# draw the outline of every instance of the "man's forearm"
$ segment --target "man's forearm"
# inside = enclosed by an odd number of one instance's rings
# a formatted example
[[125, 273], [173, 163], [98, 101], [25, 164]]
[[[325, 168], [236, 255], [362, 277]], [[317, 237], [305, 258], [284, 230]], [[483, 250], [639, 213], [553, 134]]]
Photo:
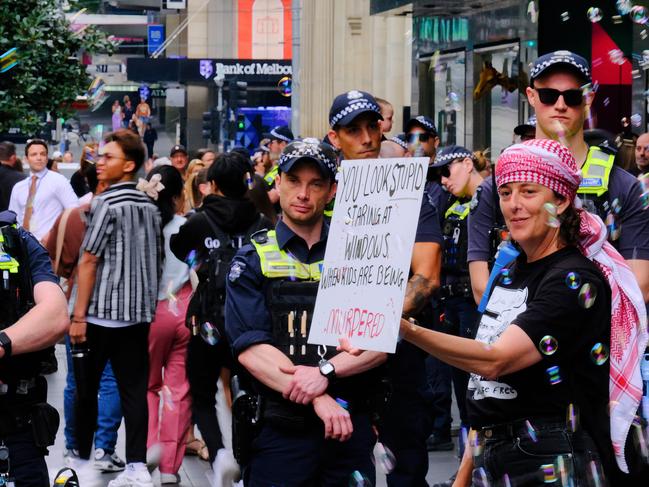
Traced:
[[413, 274], [407, 284], [403, 307], [403, 313], [409, 316], [418, 313], [430, 299], [433, 292], [437, 286], [436, 282], [419, 274]]
[[62, 291], [57, 284], [50, 282], [39, 282], [34, 288], [35, 306], [14, 324], [4, 330], [12, 342], [12, 354], [21, 354], [40, 350], [56, 343], [67, 331], [69, 324], [66, 301]]
[[293, 376], [280, 370], [280, 366], [290, 367], [294, 364], [287, 356], [274, 346], [267, 344], [257, 344], [248, 348], [238, 356], [238, 360], [247, 370], [254, 377], [269, 388], [281, 393], [289, 386]]
[[342, 378], [362, 373], [375, 367], [383, 363], [387, 360], [387, 354], [382, 352], [367, 351], [358, 356], [353, 356], [345, 352], [340, 353], [331, 359], [330, 362], [334, 365], [337, 377]]
[[73, 315], [74, 318], [85, 318], [96, 279], [97, 258], [88, 252], [84, 252], [78, 265], [77, 271], [78, 273], [77, 284], [78, 282], [77, 295]]

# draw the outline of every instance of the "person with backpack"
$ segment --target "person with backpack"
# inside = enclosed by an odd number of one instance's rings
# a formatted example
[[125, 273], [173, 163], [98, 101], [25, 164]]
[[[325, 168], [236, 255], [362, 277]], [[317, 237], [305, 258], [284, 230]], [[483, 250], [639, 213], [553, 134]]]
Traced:
[[[238, 467], [231, 451], [225, 450], [215, 408], [218, 377], [223, 369], [230, 370], [232, 360], [230, 348], [226, 340], [223, 322], [223, 306], [225, 299], [225, 281], [231, 260], [238, 249], [249, 242], [252, 234], [259, 230], [271, 227], [272, 223], [256, 210], [255, 206], [247, 197], [248, 183], [253, 171], [249, 161], [239, 153], [231, 152], [220, 155], [208, 170], [208, 179], [212, 192], [204, 198], [203, 203], [170, 240], [171, 250], [177, 258], [186, 262], [196, 271], [199, 281], [187, 311], [186, 323], [190, 331], [187, 362], [187, 369], [193, 403], [193, 417], [206, 443], [215, 478], [224, 484], [238, 474]], [[222, 382], [227, 387], [228, 379]]]

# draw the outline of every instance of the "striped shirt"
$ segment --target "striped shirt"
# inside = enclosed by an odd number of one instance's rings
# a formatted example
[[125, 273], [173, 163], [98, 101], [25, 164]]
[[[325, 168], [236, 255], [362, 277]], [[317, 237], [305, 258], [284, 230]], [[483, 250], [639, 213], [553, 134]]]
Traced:
[[161, 229], [160, 216], [157, 208], [149, 197], [135, 188], [136, 184], [132, 182], [126, 182], [113, 185], [92, 200], [87, 229], [81, 249], [99, 257], [95, 283], [88, 311], [88, 316], [108, 320], [136, 323], [151, 322], [155, 313], [161, 265]]

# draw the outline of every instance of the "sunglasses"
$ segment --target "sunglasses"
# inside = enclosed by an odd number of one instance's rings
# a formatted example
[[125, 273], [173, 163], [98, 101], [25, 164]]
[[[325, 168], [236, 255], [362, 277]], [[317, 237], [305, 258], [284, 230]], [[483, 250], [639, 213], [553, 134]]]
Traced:
[[432, 136], [431, 134], [425, 133], [411, 133], [409, 134], [408, 135], [408, 144], [415, 144], [419, 142], [427, 142]]
[[452, 165], [463, 160], [464, 159], [456, 159], [450, 163], [440, 168], [439, 169], [439, 173], [441, 177], [448, 178], [450, 177], [450, 169]]
[[572, 89], [561, 91], [550, 88], [535, 88], [539, 96], [539, 100], [545, 105], [554, 105], [560, 96], [562, 96], [565, 104], [571, 107], [575, 107], [581, 105], [583, 101], [583, 91], [580, 89]]

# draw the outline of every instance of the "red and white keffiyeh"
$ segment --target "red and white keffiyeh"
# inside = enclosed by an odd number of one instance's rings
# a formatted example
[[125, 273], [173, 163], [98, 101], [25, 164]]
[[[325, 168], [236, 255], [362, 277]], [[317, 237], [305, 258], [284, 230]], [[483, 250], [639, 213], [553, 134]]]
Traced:
[[[619, 468], [628, 473], [624, 450], [626, 439], [640, 403], [643, 389], [640, 371], [640, 361], [649, 340], [645, 303], [636, 278], [624, 259], [608, 241], [606, 227], [598, 216], [579, 208], [581, 224], [579, 248], [584, 255], [596, 264], [609, 283], [612, 292], [611, 313], [610, 369], [609, 388], [611, 441]], [[496, 167], [496, 182], [498, 187], [511, 182], [531, 181], [547, 187], [575, 202], [575, 206], [582, 206], [575, 198], [581, 177], [574, 158], [568, 149], [558, 142], [547, 139], [535, 139], [508, 147], [499, 157]]]

